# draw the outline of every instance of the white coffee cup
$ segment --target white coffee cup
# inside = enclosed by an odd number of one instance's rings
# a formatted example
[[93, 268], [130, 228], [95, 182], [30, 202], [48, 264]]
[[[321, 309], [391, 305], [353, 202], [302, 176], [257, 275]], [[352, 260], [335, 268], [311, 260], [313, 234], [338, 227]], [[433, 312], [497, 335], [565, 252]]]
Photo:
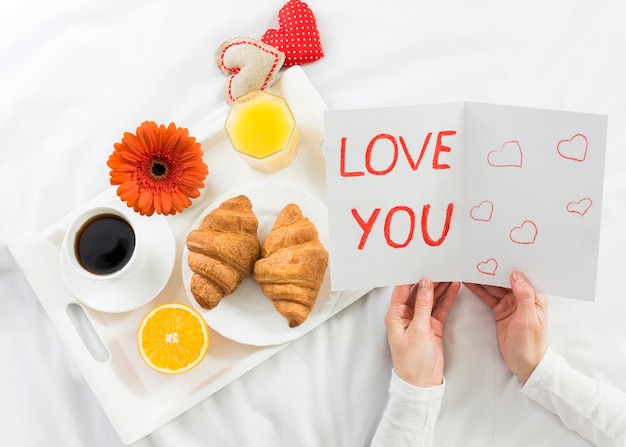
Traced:
[[62, 245], [62, 254], [71, 268], [87, 279], [96, 280], [110, 279], [120, 277], [136, 267], [141, 249], [141, 238], [137, 236], [133, 223], [134, 216], [131, 209], [127, 210], [110, 205], [95, 205], [84, 210], [74, 217], [68, 227]]

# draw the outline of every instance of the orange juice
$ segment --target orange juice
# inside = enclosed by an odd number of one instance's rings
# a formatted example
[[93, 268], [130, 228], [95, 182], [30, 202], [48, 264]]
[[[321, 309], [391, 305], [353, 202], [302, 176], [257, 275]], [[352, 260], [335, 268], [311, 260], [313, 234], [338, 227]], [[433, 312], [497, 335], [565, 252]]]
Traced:
[[241, 154], [251, 167], [267, 173], [273, 173], [289, 165], [292, 161], [299, 146], [299, 138], [294, 118], [285, 100], [278, 96], [261, 91], [255, 91], [241, 97], [235, 101], [227, 118], [225, 127], [234, 149]]

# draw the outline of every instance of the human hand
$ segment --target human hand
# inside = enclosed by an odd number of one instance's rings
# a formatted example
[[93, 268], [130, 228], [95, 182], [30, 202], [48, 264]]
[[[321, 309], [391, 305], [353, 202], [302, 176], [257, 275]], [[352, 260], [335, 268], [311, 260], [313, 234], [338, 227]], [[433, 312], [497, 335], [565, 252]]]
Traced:
[[393, 291], [389, 307], [385, 319], [394, 370], [401, 379], [413, 385], [420, 387], [428, 387], [441, 385], [443, 381], [444, 356], [443, 351], [443, 329], [445, 321], [460, 289], [460, 283], [433, 283], [428, 279], [424, 279], [417, 284], [396, 286]]
[[492, 309], [496, 322], [497, 336], [500, 350], [509, 369], [524, 383], [526, 382], [547, 350], [547, 296], [536, 293], [522, 272], [516, 271], [511, 274], [510, 279], [512, 289], [472, 284], [464, 284], [468, 289]]

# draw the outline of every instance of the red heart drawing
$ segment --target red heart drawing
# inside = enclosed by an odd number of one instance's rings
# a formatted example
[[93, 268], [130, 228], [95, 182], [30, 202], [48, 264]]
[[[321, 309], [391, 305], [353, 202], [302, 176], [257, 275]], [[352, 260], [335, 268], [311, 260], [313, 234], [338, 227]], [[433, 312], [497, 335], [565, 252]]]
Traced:
[[261, 41], [273, 46], [285, 54], [285, 67], [316, 61], [324, 56], [315, 16], [307, 4], [299, 0], [290, 0], [280, 10], [278, 14], [279, 29], [269, 29], [264, 34]]
[[592, 199], [588, 198], [584, 198], [576, 202], [571, 202], [567, 204], [566, 208], [568, 212], [581, 215], [581, 217], [585, 215], [592, 205]]
[[496, 259], [492, 258], [490, 258], [486, 261], [478, 263], [476, 267], [479, 272], [488, 275], [494, 276], [497, 270], [498, 266]]
[[285, 58], [284, 54], [273, 47], [255, 39], [244, 37], [237, 37], [223, 43], [217, 51], [217, 65], [224, 74], [230, 75], [224, 89], [224, 98], [229, 104], [239, 97], [256, 90], [264, 90], [272, 85], [276, 76], [283, 65]]
[[487, 159], [488, 164], [494, 167], [522, 167], [523, 153], [520, 143], [516, 140], [512, 140], [504, 143], [500, 150], [494, 150], [489, 153]]
[[492, 201], [484, 200], [470, 210], [470, 216], [473, 220], [477, 221], [488, 222], [491, 220], [494, 208]]
[[538, 232], [537, 226], [533, 221], [529, 220], [525, 220], [520, 226], [513, 228], [510, 232], [510, 237], [511, 241], [517, 244], [522, 244], [527, 245], [532, 244], [535, 242]]
[[570, 139], [558, 141], [557, 150], [560, 156], [567, 159], [579, 162], [583, 162], [586, 158], [588, 147], [588, 141], [584, 134], [576, 134]]

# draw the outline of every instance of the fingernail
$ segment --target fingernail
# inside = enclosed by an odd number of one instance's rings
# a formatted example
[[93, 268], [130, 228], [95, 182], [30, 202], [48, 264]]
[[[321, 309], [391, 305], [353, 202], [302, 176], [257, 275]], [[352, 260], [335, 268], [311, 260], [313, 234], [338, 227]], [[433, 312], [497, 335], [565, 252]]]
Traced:
[[518, 271], [514, 271], [511, 276], [512, 277], [512, 281], [516, 283], [523, 282], [525, 279], [524, 275], [522, 272]]
[[430, 289], [432, 284], [432, 282], [427, 278], [423, 279], [422, 279], [419, 284], [419, 288], [426, 289]]

